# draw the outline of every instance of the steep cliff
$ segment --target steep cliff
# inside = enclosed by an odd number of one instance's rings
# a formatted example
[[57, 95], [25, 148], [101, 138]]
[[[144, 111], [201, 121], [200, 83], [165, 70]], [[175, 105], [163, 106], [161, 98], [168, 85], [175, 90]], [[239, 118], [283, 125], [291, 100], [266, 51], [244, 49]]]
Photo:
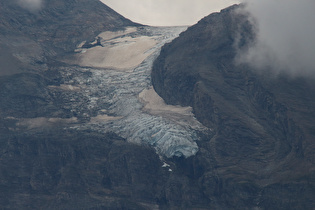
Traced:
[[[196, 117], [207, 127], [201, 125], [192, 115], [189, 107], [169, 106], [152, 94], [150, 75], [152, 62], [158, 55], [160, 47], [174, 38], [183, 28], [161, 28], [140, 26], [125, 19], [96, 0], [47, 0], [38, 8], [31, 8], [16, 0], [8, 1], [0, 0], [0, 134], [0, 206], [5, 209], [253, 209], [312, 209], [314, 205], [314, 120], [314, 84], [312, 80], [282, 78], [274, 80], [254, 72], [247, 66], [235, 66], [233, 59], [235, 55], [235, 34], [237, 34], [239, 47], [246, 47], [246, 43], [254, 39], [251, 26], [244, 15], [232, 12], [238, 7], [233, 7], [211, 15], [190, 28], [177, 39], [163, 48], [160, 57], [156, 60], [152, 74], [155, 88], [167, 103], [192, 106]], [[98, 60], [101, 67], [92, 62], [75, 63], [77, 55]], [[120, 50], [119, 58], [104, 60], [116, 50]], [[113, 68], [113, 63], [124, 68]]]
[[[167, 103], [175, 105], [187, 105], [192, 106], [196, 117], [205, 125], [213, 130], [213, 136], [208, 137], [206, 142], [200, 142], [201, 151], [199, 155], [204, 156], [203, 152], [213, 154], [216, 164], [216, 169], [204, 172], [201, 179], [204, 183], [204, 188], [210, 190], [211, 180], [208, 173], [215, 174], [216, 179], [221, 180], [216, 186], [220, 189], [220, 193], [216, 192], [209, 193], [216, 198], [222, 199], [235, 208], [243, 202], [264, 209], [306, 208], [311, 210], [312, 201], [301, 195], [294, 195], [298, 190], [308, 188], [314, 196], [314, 125], [314, 113], [315, 89], [314, 80], [307, 78], [290, 78], [286, 75], [270, 76], [266, 73], [258, 72], [243, 64], [237, 64], [235, 60], [238, 50], [246, 47], [255, 40], [255, 33], [254, 28], [246, 13], [240, 12], [243, 6], [233, 6], [216, 13], [212, 14], [191, 27], [171, 43], [164, 46], [159, 57], [155, 61], [152, 72], [152, 82], [156, 91]], [[269, 197], [263, 193], [268, 192], [274, 195]], [[295, 198], [285, 199], [293, 194]]]

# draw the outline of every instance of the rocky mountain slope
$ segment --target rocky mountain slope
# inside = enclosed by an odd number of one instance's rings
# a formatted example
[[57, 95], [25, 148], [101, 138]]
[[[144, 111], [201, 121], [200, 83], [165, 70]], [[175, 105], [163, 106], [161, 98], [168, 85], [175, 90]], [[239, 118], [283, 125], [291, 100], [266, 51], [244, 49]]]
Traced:
[[0, 0], [0, 207], [7, 209], [313, 209], [314, 188], [313, 95], [305, 92], [314, 88], [313, 81], [293, 80], [283, 77], [277, 80], [271, 80], [264, 76], [255, 74], [246, 66], [235, 66], [233, 62], [233, 39], [235, 31], [242, 32], [241, 47], [255, 37], [251, 32], [251, 26], [243, 15], [235, 15], [233, 7], [205, 18], [182, 34], [170, 44], [166, 44], [155, 63], [152, 74], [152, 81], [155, 89], [169, 105], [156, 95], [151, 85], [151, 68], [163, 45], [178, 36], [185, 27], [172, 27], [160, 28], [138, 25], [124, 18], [96, 0], [45, 0], [41, 8], [31, 9], [22, 5], [17, 1]]
[[[98, 1], [86, 1], [82, 0], [76, 1], [72, 0], [68, 1], [44, 1], [41, 9], [31, 11], [21, 6], [18, 1], [12, 1], [0, 0], [0, 59], [1, 63], [0, 76], [6, 76], [1, 78], [1, 85], [0, 94], [3, 100], [0, 106], [4, 112], [14, 113], [21, 117], [51, 115], [51, 111], [60, 109], [49, 103], [51, 99], [45, 87], [51, 78], [44, 78], [43, 73], [49, 69], [49, 61], [61, 57], [75, 49], [77, 45], [83, 41], [92, 39], [101, 32], [107, 30], [118, 30], [128, 26], [138, 25], [124, 18], [105, 5]], [[11, 77], [9, 76], [17, 73], [24, 73]], [[37, 112], [33, 112], [34, 108]]]
[[24, 38], [26, 37], [36, 41], [38, 44], [43, 44], [47, 47], [55, 49], [59, 52], [61, 50], [67, 51], [72, 50], [82, 41], [92, 39], [101, 32], [107, 30], [116, 30], [128, 25], [138, 25], [120, 15], [99, 1], [92, 0], [92, 1], [81, 0], [57, 1], [49, 0], [43, 1], [41, 8], [37, 10], [29, 10], [20, 5], [18, 0], [9, 1], [1, 0], [0, 2], [1, 20], [0, 25], [1, 31], [1, 35], [6, 36], [22, 35]]
[[[152, 62], [157, 56], [162, 45], [176, 37], [186, 27], [157, 28], [138, 25], [125, 19], [97, 1], [86, 0], [76, 1], [63, 1], [45, 1], [40, 10], [30, 10], [18, 4], [18, 1], [1, 1], [1, 30], [0, 103], [0, 207], [6, 209], [143, 209], [177, 208], [195, 203], [205, 202], [194, 183], [178, 169], [171, 156], [190, 156], [196, 154], [198, 147], [196, 143], [198, 129], [204, 127], [192, 116], [190, 108], [167, 106], [153, 91], [151, 87], [150, 73]], [[193, 196], [193, 201], [183, 201], [182, 196]], [[160, 102], [152, 105], [152, 99]], [[182, 184], [187, 189], [182, 192]]]
[[[216, 169], [205, 169], [199, 181], [207, 183], [204, 187], [210, 199], [217, 198], [223, 199], [232, 208], [238, 208], [245, 203], [253, 208], [264, 209], [311, 209], [315, 206], [311, 198], [314, 194], [314, 160], [315, 100], [315, 81], [311, 78], [292, 78], [286, 75], [270, 76], [268, 70], [263, 73], [255, 71], [245, 64], [237, 64], [235, 60], [238, 50], [246, 47], [255, 40], [255, 33], [252, 25], [245, 13], [240, 12], [241, 6], [233, 6], [218, 13], [213, 14], [203, 19], [183, 33], [171, 43], [164, 46], [159, 57], [155, 61], [152, 72], [152, 83], [157, 93], [169, 104], [191, 106], [198, 120], [214, 131], [213, 136], [200, 144], [201, 149], [200, 156], [203, 157], [208, 153], [212, 154]], [[215, 177], [215, 189], [211, 187], [209, 176]]]
[[96, 35], [105, 30], [116, 30], [128, 25], [137, 25], [121, 16], [105, 5], [98, 1], [73, 0], [67, 1], [57, 1], [49, 0], [43, 1], [42, 8], [32, 10], [23, 7], [21, 1], [15, 0], [12, 1], [0, 0], [0, 61], [4, 63], [0, 71], [0, 75], [9, 75], [16, 72], [35, 71], [42, 71], [47, 68], [46, 64], [48, 57], [57, 56], [63, 56], [64, 53], [71, 51], [80, 43], [85, 40], [93, 39]]

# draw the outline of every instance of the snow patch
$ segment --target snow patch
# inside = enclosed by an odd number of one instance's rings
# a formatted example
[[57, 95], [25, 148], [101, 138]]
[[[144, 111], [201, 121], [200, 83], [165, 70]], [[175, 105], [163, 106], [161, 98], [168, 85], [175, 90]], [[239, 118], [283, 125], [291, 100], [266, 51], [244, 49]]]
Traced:
[[166, 167], [170, 167], [170, 165], [164, 162], [163, 163], [162, 167], [165, 168]]

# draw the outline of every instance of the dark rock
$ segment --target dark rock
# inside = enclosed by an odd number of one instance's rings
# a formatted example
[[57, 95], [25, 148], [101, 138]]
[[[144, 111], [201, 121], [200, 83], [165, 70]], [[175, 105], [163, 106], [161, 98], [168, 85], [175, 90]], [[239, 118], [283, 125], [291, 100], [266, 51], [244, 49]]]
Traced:
[[84, 0], [75, 0], [63, 1], [47, 0], [43, 2], [42, 8], [37, 11], [32, 12], [20, 7], [16, 1], [11, 1], [1, 0], [0, 5], [1, 23], [0, 21], [1, 35], [7, 36], [16, 35], [21, 35], [29, 37], [48, 48], [48, 53], [52, 53], [51, 50], [64, 51], [72, 51], [80, 42], [87, 40], [92, 39], [101, 32], [108, 30], [117, 30], [121, 29], [125, 26], [138, 25], [120, 15], [99, 1], [95, 0], [90, 1]]
[[[228, 8], [204, 18], [195, 25], [189, 28], [176, 39], [162, 48], [161, 53], [154, 64], [152, 74], [152, 82], [156, 91], [167, 103], [177, 105], [192, 106], [197, 119], [205, 125], [213, 130], [215, 134], [208, 141], [198, 142], [202, 152], [194, 158], [210, 163], [211, 167], [203, 167], [199, 180], [200, 186], [204, 191], [204, 195], [210, 200], [215, 201], [218, 209], [251, 209], [255, 208], [272, 209], [293, 209], [297, 208], [312, 209], [313, 202], [306, 194], [314, 194], [314, 182], [308, 182], [308, 186], [302, 183], [314, 176], [314, 171], [306, 169], [310, 166], [314, 167], [314, 140], [314, 110], [315, 95], [313, 93], [315, 89], [314, 80], [307, 78], [288, 79], [284, 74], [276, 78], [271, 78], [267, 75], [254, 71], [246, 65], [237, 65], [234, 59], [237, 53], [237, 48], [243, 48], [255, 40], [255, 32], [245, 13], [238, 12], [243, 5]], [[260, 192], [271, 188], [280, 194], [272, 199], [264, 196]], [[301, 194], [291, 197], [289, 188], [293, 191], [297, 191]], [[285, 190], [281, 182], [284, 179], [288, 181]], [[189, 171], [194, 171], [201, 166], [194, 165]], [[302, 194], [300, 188], [306, 189]], [[289, 199], [285, 198], [287, 192]], [[296, 183], [298, 178], [302, 180]]]
[[[154, 186], [158, 181], [160, 166], [161, 164], [156, 154], [149, 149], [134, 145], [126, 142], [119, 137], [113, 134], [101, 135], [82, 132], [67, 132], [60, 130], [55, 130], [42, 133], [34, 133], [27, 135], [1, 136], [1, 180], [2, 178], [1, 186], [2, 192], [7, 192], [2, 195], [1, 206], [6, 208], [10, 207], [28, 209], [39, 207], [52, 209], [59, 208], [67, 208], [71, 209], [80, 208], [90, 208], [94, 206], [101, 206], [108, 209], [114, 208], [121, 209], [139, 209], [139, 204], [128, 199], [147, 201], [153, 200], [152, 195], [150, 196], [154, 191], [148, 186]], [[117, 144], [121, 148], [125, 148], [124, 151], [120, 151], [118, 157], [113, 157], [113, 151], [117, 151]], [[122, 177], [124, 173], [131, 177], [125, 181]], [[121, 157], [128, 162], [117, 162]], [[137, 173], [140, 166], [143, 170]], [[107, 198], [111, 201], [107, 203]], [[155, 164], [150, 163], [154, 160]], [[142, 154], [142, 157], [137, 155]], [[25, 197], [25, 192], [28, 197]]]
[[[0, 78], [1, 81], [0, 86], [0, 95], [1, 99], [0, 108], [2, 112], [6, 113], [6, 115], [14, 117], [33, 117], [33, 118], [49, 114], [58, 110], [58, 108], [51, 103], [52, 99], [48, 92], [46, 88], [48, 82], [41, 75], [28, 73], [23, 73], [10, 76], [4, 78]], [[36, 112], [33, 112], [35, 108]]]
[[[284, 76], [276, 80], [253, 73], [247, 66], [235, 66], [233, 59], [235, 55], [234, 42], [235, 33], [240, 33], [239, 47], [243, 47], [255, 37], [251, 26], [244, 15], [234, 13], [235, 6], [209, 16], [190, 28], [172, 43], [166, 45], [155, 63], [152, 75], [155, 88], [169, 104], [192, 105], [197, 118], [212, 130], [207, 133], [200, 133], [199, 151], [195, 156], [188, 158], [178, 157], [162, 160], [152, 148], [129, 143], [114, 133], [99, 133], [91, 129], [81, 130], [69, 129], [60, 123], [33, 129], [15, 126], [22, 118], [78, 118], [78, 124], [97, 114], [97, 110], [87, 109], [88, 99], [79, 93], [72, 99], [78, 102], [76, 107], [67, 106], [73, 95], [59, 89], [67, 76], [69, 80], [76, 76], [88, 80], [91, 72], [81, 72], [57, 60], [71, 51], [82, 41], [92, 42], [98, 33], [107, 30], [119, 30], [123, 27], [137, 25], [119, 15], [96, 0], [46, 0], [41, 10], [29, 11], [17, 5], [15, 1], [0, 0], [0, 98], [0, 206], [5, 209], [256, 209], [312, 209], [314, 205], [314, 142], [314, 92], [306, 94], [309, 90], [315, 90], [313, 81], [302, 79], [290, 80]], [[63, 75], [63, 68], [71, 68], [67, 75]], [[170, 166], [162, 167], [165, 161]]]
[[43, 1], [43, 5], [41, 9], [34, 11], [30, 11], [20, 6], [18, 1], [12, 1], [0, 0], [0, 60], [1, 64], [0, 69], [0, 92], [1, 98], [0, 107], [0, 111], [4, 116], [27, 117], [44, 117], [42, 116], [58, 117], [63, 116], [68, 118], [73, 116], [69, 110], [62, 110], [58, 104], [65, 103], [63, 96], [52, 94], [48, 89], [47, 85], [59, 85], [61, 81], [52, 81], [56, 78], [56, 66], [59, 66], [55, 59], [73, 51], [78, 44], [86, 40], [93, 39], [101, 32], [108, 30], [118, 30], [122, 29], [126, 26], [136, 26], [138, 25], [123, 17], [102, 3], [97, 0], [81, 0], [59, 1], [51, 0]]

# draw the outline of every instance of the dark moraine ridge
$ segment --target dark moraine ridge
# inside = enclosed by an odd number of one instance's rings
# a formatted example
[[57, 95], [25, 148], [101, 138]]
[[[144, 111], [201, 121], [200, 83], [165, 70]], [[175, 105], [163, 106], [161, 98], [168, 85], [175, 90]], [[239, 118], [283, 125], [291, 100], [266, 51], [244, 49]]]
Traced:
[[215, 163], [214, 168], [205, 167], [200, 175], [199, 182], [208, 198], [222, 204], [226, 208], [245, 209], [257, 207], [259, 209], [314, 209], [314, 202], [311, 198], [315, 196], [314, 179], [315, 131], [315, 81], [310, 78], [291, 78], [285, 75], [273, 76], [255, 71], [246, 65], [237, 65], [234, 59], [237, 53], [237, 48], [243, 48], [255, 40], [255, 34], [252, 25], [245, 14], [237, 11], [243, 6], [235, 5], [204, 18], [179, 36], [179, 37], [163, 47], [160, 55], [155, 62], [152, 71], [152, 82], [156, 91], [167, 103], [175, 105], [187, 105], [192, 106], [197, 119], [210, 128], [214, 129], [214, 135], [207, 138], [207, 142], [199, 142], [200, 152], [197, 156], [205, 161], [209, 161], [206, 157], [211, 154]]

